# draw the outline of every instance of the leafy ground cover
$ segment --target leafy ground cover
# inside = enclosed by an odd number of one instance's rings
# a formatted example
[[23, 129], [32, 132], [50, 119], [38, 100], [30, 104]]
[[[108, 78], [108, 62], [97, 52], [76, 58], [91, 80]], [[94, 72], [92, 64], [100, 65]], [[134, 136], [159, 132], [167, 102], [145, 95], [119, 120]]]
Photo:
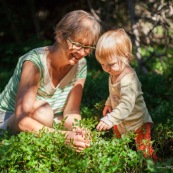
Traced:
[[152, 160], [143, 157], [142, 153], [136, 151], [134, 144], [133, 135], [131, 134], [127, 136], [125, 135], [120, 139], [113, 138], [111, 131], [107, 132], [98, 132], [95, 130], [96, 120], [92, 118], [85, 118], [80, 122], [79, 122], [81, 126], [85, 126], [90, 132], [87, 137], [92, 139], [91, 146], [80, 153], [78, 153], [71, 147], [65, 144], [65, 136], [57, 132], [60, 129], [62, 129], [61, 126], [56, 126], [57, 133], [48, 133], [42, 130], [37, 134], [26, 132], [22, 132], [16, 136], [10, 135], [7, 131], [1, 136], [0, 151], [0, 172], [11, 172], [15, 173], [24, 172], [33, 173], [37, 172], [44, 173], [54, 172], [71, 173], [112, 173], [116, 172], [123, 173], [132, 173], [151, 172], [160, 173], [164, 172], [167, 173], [172, 171], [172, 166], [171, 164], [173, 160], [171, 158], [161, 162], [154, 164]]

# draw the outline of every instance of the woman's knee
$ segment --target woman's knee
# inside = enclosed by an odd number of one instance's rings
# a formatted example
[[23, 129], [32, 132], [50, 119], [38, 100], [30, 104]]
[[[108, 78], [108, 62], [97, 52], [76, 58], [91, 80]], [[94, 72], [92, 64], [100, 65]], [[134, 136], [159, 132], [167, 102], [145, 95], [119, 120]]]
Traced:
[[51, 127], [53, 122], [54, 114], [52, 109], [50, 105], [46, 101], [42, 100], [37, 100], [34, 105], [34, 110], [32, 114], [32, 118], [45, 125]]

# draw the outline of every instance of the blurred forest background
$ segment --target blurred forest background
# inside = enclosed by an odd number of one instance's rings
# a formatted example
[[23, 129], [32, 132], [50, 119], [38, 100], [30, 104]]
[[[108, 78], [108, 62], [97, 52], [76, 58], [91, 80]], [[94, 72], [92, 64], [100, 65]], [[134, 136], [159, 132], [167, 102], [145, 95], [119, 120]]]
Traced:
[[[159, 134], [153, 134], [155, 140], [163, 142], [162, 151], [160, 154], [171, 154], [170, 149], [173, 154], [173, 140], [169, 133], [173, 128], [173, 53], [173, 0], [84, 0], [25, 0], [0, 0], [0, 55], [0, 91], [2, 91], [13, 72], [19, 57], [33, 48], [53, 44], [54, 40], [54, 28], [57, 22], [61, 19], [63, 15], [72, 10], [81, 9], [91, 12], [101, 23], [103, 27], [103, 32], [113, 28], [122, 27], [126, 30], [133, 40], [134, 49], [133, 51], [136, 58], [135, 62], [132, 64], [136, 70], [142, 84], [144, 95], [149, 111], [159, 130]], [[95, 116], [99, 118], [102, 116], [102, 111], [103, 105], [108, 93], [108, 88], [107, 75], [102, 70], [100, 66], [95, 59], [93, 54], [87, 58], [88, 62], [88, 76], [84, 92], [81, 111], [84, 116], [89, 117]]]

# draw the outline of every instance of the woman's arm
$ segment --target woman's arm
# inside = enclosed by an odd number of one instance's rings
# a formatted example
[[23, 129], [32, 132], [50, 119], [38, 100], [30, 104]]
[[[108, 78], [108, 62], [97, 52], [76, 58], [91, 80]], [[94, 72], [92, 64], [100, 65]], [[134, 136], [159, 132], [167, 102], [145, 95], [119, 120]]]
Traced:
[[[52, 132], [56, 131], [52, 128], [51, 129], [51, 124], [53, 121], [53, 116], [49, 116], [45, 113], [50, 111], [50, 108], [46, 103], [42, 102], [37, 102], [36, 99], [36, 95], [40, 78], [40, 74], [38, 69], [32, 62], [28, 61], [26, 61], [23, 66], [20, 83], [17, 95], [16, 106], [16, 112], [15, 110], [17, 124], [20, 131], [38, 131], [44, 127], [44, 129], [50, 131], [48, 132]], [[72, 117], [75, 118], [80, 119], [79, 110], [83, 87], [85, 80], [78, 80], [80, 81], [76, 82], [74, 87], [68, 99], [68, 102], [65, 110], [65, 116], [68, 116], [70, 112], [70, 117], [67, 122], [68, 123], [70, 124]], [[73, 131], [59, 131], [63, 134], [65, 134], [67, 144], [70, 144], [71, 138], [73, 141], [74, 147], [77, 151], [81, 151], [83, 150], [90, 145], [89, 141], [85, 139], [85, 135], [80, 135]], [[40, 107], [43, 107], [43, 111], [41, 111], [41, 116], [44, 117], [48, 117], [45, 122], [45, 124], [42, 118], [35, 116], [38, 114], [37, 112], [39, 108], [39, 115], [40, 113]], [[50, 121], [49, 125], [46, 125], [47, 121], [49, 122]]]
[[80, 79], [76, 81], [73, 88], [70, 93], [68, 99], [63, 115], [66, 120], [64, 125], [68, 130], [72, 129], [73, 122], [74, 123], [75, 123], [74, 119], [82, 120], [81, 119], [80, 111], [80, 107], [82, 96], [83, 88], [85, 83], [85, 79]]
[[40, 78], [40, 73], [38, 68], [30, 61], [25, 61], [23, 65], [20, 82], [17, 94], [15, 112], [16, 124], [20, 131], [37, 131], [43, 128], [44, 126], [45, 125], [41, 123], [37, 120], [32, 117], [34, 117], [35, 109], [36, 95]]

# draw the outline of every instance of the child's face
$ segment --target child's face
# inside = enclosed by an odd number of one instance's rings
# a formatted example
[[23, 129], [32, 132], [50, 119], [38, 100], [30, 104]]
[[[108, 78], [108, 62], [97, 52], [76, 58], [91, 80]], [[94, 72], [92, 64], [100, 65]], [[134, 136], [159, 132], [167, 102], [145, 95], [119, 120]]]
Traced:
[[103, 70], [111, 75], [119, 75], [124, 69], [126, 65], [125, 66], [124, 62], [121, 61], [116, 58], [112, 59], [107, 59], [107, 61], [101, 62], [100, 62], [102, 66]]

